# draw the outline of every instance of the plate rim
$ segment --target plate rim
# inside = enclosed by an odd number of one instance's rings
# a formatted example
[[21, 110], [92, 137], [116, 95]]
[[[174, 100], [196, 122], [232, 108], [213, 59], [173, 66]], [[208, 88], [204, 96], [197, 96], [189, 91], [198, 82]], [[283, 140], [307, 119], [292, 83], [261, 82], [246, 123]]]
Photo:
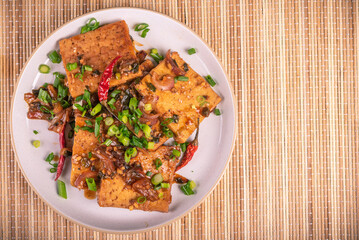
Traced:
[[[147, 232], [167, 226], [191, 212], [201, 204], [214, 190], [222, 179], [225, 172], [229, 165], [229, 163], [233, 154], [235, 142], [237, 138], [238, 128], [237, 121], [238, 123], [238, 111], [236, 98], [232, 84], [229, 80], [229, 77], [221, 61], [213, 50], [205, 40], [193, 30], [185, 24], [174, 18], [166, 14], [145, 8], [133, 7], [110, 7], [91, 11], [76, 17], [64, 23], [54, 30], [39, 43], [28, 58], [22, 68], [18, 77], [17, 78], [11, 101], [10, 116], [10, 125], [11, 145], [17, 165], [20, 169], [23, 176], [29, 185], [32, 191], [34, 191], [39, 198], [52, 210], [61, 216], [70, 221], [88, 229], [104, 233], [121, 234], [134, 234]], [[66, 25], [70, 24], [80, 18], [94, 13], [117, 9], [126, 10], [136, 10], [147, 11], [170, 19], [180, 24], [201, 40], [206, 45], [219, 64], [226, 78], [228, 84], [230, 88], [230, 92], [233, 100], [234, 116], [234, 131], [230, 151], [225, 166], [214, 184], [208, 192], [201, 198], [199, 202], [188, 209], [188, 210], [172, 219], [156, 226], [151, 227], [138, 230], [122, 231], [114, 231], [87, 225], [76, 220], [71, 217], [66, 215], [55, 208], [39, 194], [26, 175], [19, 160], [18, 154], [15, 145], [13, 133], [13, 115], [14, 101], [18, 88], [20, 80], [23, 75], [23, 73], [29, 62], [41, 46], [55, 33], [62, 29]]]

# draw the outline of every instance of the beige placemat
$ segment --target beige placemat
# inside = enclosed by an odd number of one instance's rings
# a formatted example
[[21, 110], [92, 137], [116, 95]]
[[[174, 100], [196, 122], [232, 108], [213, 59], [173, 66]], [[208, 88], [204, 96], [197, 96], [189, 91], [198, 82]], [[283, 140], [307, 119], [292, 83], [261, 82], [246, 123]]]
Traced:
[[[43, 238], [96, 239], [222, 239], [257, 238], [292, 238], [341, 239], [346, 238], [357, 239], [359, 230], [358, 219], [359, 144], [358, 135], [359, 107], [358, 76], [358, 4], [354, 1], [218, 1], [197, 0], [159, 1], [42, 1], [1, 1], [0, 113], [1, 165], [0, 177], [1, 235], [2, 239], [39, 239]], [[14, 157], [10, 142], [9, 123], [10, 102], [18, 74], [34, 48], [52, 31], [74, 17], [91, 11], [116, 6], [140, 7], [159, 11], [177, 19], [192, 28], [207, 41], [222, 61], [230, 77], [238, 103], [238, 136], [231, 162], [221, 182], [211, 195], [195, 210], [172, 224], [146, 233], [130, 235], [118, 235], [104, 234], [81, 227], [64, 219], [46, 206], [30, 188], [21, 173]]]

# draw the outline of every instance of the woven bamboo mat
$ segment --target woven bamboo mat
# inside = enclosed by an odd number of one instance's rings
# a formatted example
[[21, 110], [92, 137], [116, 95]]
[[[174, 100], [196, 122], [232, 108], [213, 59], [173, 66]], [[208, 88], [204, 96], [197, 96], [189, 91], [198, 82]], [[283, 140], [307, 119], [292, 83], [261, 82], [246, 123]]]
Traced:
[[[0, 112], [1, 116], [0, 129], [1, 147], [0, 238], [11, 239], [71, 238], [77, 239], [217, 239], [260, 238], [275, 238], [358, 239], [359, 217], [358, 183], [359, 179], [359, 150], [358, 129], [359, 125], [358, 58], [358, 29], [359, 11], [357, 3], [349, 1], [287, 1], [283, 0], [263, 1], [194, 1], [186, 0], [170, 1], [158, 0], [128, 1], [122, 0], [114, 1], [4, 1], [0, 2], [1, 9]], [[96, 232], [68, 221], [51, 210], [31, 189], [25, 180], [15, 160], [10, 142], [9, 123], [10, 102], [18, 74], [35, 47], [55, 29], [67, 21], [86, 12], [117, 6], [126, 6], [146, 8], [164, 13], [187, 24], [206, 40], [222, 61], [230, 77], [238, 103], [238, 137], [230, 164], [217, 188], [198, 208], [170, 225], [146, 233], [130, 235], [113, 235]]]

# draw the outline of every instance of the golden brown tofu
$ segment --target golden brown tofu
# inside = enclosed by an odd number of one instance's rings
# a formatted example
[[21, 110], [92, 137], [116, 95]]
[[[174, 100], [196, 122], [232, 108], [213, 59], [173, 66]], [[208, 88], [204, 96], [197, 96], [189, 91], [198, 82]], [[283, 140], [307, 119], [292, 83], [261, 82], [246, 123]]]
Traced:
[[[94, 133], [79, 129], [77, 133], [75, 132], [73, 149], [72, 156], [72, 160], [71, 158], [72, 164], [71, 177], [70, 179], [71, 185], [76, 187], [74, 183], [81, 174], [85, 172], [90, 171], [90, 168], [83, 164], [82, 160], [84, 157], [88, 157], [88, 153], [93, 151], [98, 145], [98, 141], [94, 134]], [[86, 125], [85, 120], [89, 119], [81, 117], [76, 117], [75, 122], [76, 126], [82, 127]]]
[[[125, 21], [119, 21], [114, 23], [108, 24], [95, 30], [66, 39], [60, 40], [59, 44], [63, 62], [67, 74], [69, 90], [72, 97], [76, 97], [83, 94], [87, 86], [91, 92], [97, 91], [98, 86], [102, 72], [115, 57], [122, 56], [118, 63], [130, 67], [137, 62], [137, 59], [132, 41], [130, 37], [128, 27]], [[114, 79], [112, 85], [120, 84], [132, 79], [143, 75], [142, 71], [145, 67], [139, 67], [138, 71], [126, 74], [122, 74], [120, 79]], [[79, 76], [74, 76], [81, 72], [80, 65], [88, 65], [92, 67], [93, 71], [84, 71], [82, 81]], [[66, 67], [67, 63], [77, 63], [78, 67], [70, 72]], [[149, 63], [145, 63], [146, 67]]]
[[[129, 208], [130, 210], [137, 209], [148, 211], [153, 211], [168, 212], [169, 206], [171, 202], [171, 189], [173, 181], [176, 164], [178, 163], [178, 159], [171, 159], [171, 155], [174, 147], [161, 146], [154, 152], [150, 152], [138, 149], [138, 153], [136, 157], [132, 158], [130, 163], [134, 164], [136, 162], [142, 166], [144, 173], [152, 172], [152, 176], [158, 173], [162, 174], [164, 181], [170, 184], [170, 188], [157, 190], [158, 195], [163, 193], [162, 197], [155, 201], [146, 201], [142, 204], [138, 203], [137, 199], [142, 196], [139, 192], [134, 190], [131, 185], [127, 185], [121, 176], [117, 175], [112, 179], [103, 179], [98, 193], [98, 204], [102, 207], [112, 207]], [[160, 159], [163, 165], [156, 170], [155, 163], [155, 159]], [[151, 179], [148, 175], [146, 178]]]
[[177, 123], [171, 123], [167, 126], [175, 133], [175, 140], [180, 143], [184, 143], [197, 127], [197, 120], [199, 117], [200, 123], [204, 118], [204, 116], [208, 116], [209, 112], [213, 111], [216, 106], [221, 100], [221, 99], [213, 90], [206, 80], [198, 74], [180, 58], [177, 52], [173, 52], [171, 56], [182, 70], [185, 64], [187, 65], [188, 69], [184, 76], [188, 77], [188, 81], [177, 81], [171, 90], [165, 91], [158, 89], [152, 91], [148, 86], [153, 83], [152, 76], [157, 74], [160, 80], [164, 76], [175, 76], [170, 65], [165, 60], [161, 62], [155, 68], [151, 70], [150, 74], [146, 75], [136, 87], [139, 93], [144, 97], [150, 97], [154, 98], [158, 96], [158, 101], [156, 105], [156, 111], [160, 114], [162, 119], [171, 118], [175, 115], [179, 117]]

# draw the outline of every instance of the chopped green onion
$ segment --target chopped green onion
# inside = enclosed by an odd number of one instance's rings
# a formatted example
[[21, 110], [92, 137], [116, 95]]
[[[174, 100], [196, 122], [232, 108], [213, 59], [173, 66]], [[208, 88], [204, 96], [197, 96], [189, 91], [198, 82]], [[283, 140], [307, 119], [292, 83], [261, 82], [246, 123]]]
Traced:
[[137, 154], [137, 149], [135, 148], [128, 148], [125, 152], [125, 162], [128, 163], [129, 163], [129, 162], [131, 158], [136, 156]]
[[58, 192], [59, 196], [64, 197], [62, 198], [67, 199], [67, 197], [66, 186], [64, 182], [60, 180], [57, 180]]
[[112, 140], [110, 139], [106, 139], [104, 143], [103, 144], [107, 146], [110, 146], [112, 142]]
[[78, 66], [77, 62], [73, 62], [75, 63], [67, 63], [66, 65], [66, 69], [69, 71], [75, 70]]
[[51, 120], [54, 116], [54, 112], [53, 111], [48, 109], [47, 107], [43, 106], [42, 107], [41, 105], [40, 110], [45, 113], [51, 114]]
[[76, 73], [75, 76], [75, 78], [77, 78], [82, 81], [83, 81], [83, 74], [81, 73]]
[[54, 158], [54, 153], [52, 152], [46, 157], [45, 161], [47, 162], [51, 162]]
[[[91, 31], [92, 31], [98, 28], [99, 26], [99, 22], [94, 18], [93, 18], [89, 19], [89, 20], [85, 26], [81, 27], [81, 34]], [[92, 23], [93, 22], [95, 23]]]
[[41, 88], [40, 88], [38, 96], [38, 99], [45, 103], [49, 104], [52, 100], [51, 97], [47, 91]]
[[74, 131], [77, 133], [79, 130], [80, 128], [77, 124], [74, 128]]
[[48, 58], [50, 59], [52, 63], [59, 63], [61, 62], [61, 58], [57, 51], [55, 50], [54, 50], [48, 54]]
[[87, 126], [82, 127], [80, 129], [84, 131], [87, 131], [91, 133], [94, 132], [94, 129]]
[[54, 85], [55, 88], [58, 88], [59, 83], [62, 81], [59, 81], [65, 78], [65, 77], [66, 76], [58, 72], [54, 72], [53, 75], [55, 76]]
[[160, 192], [158, 195], [159, 198], [162, 199], [164, 194], [163, 192]]
[[194, 193], [192, 189], [186, 184], [186, 185], [181, 186], [181, 188], [182, 192], [186, 195], [193, 195]]
[[83, 95], [83, 100], [85, 100], [89, 106], [91, 109], [92, 107], [90, 98], [91, 96], [91, 94], [86, 88]]
[[146, 84], [149, 89], [153, 92], [157, 91], [156, 90], [156, 87], [151, 83], [149, 83], [147, 82]]
[[188, 77], [184, 76], [176, 76], [174, 79], [176, 84], [177, 81], [187, 81], [190, 79]]
[[154, 149], [155, 143], [153, 142], [148, 142], [147, 147], [147, 149], [151, 150]]
[[141, 127], [141, 128], [144, 133], [146, 138], [150, 138], [151, 136], [151, 131], [152, 131], [150, 127], [146, 124], [143, 124]]
[[187, 50], [188, 54], [191, 55], [195, 54], [196, 53], [196, 49], [195, 48], [191, 48]]
[[140, 36], [143, 38], [145, 38], [147, 34], [147, 33], [151, 30], [147, 28], [143, 30]]
[[57, 167], [52, 167], [54, 168], [50, 168], [49, 172], [50, 170], [50, 173], [54, 173], [57, 172]]
[[114, 98], [110, 99], [107, 103], [111, 108], [111, 109], [115, 110], [116, 108], [114, 105], [114, 103], [117, 101], [115, 100], [117, 99]]
[[216, 108], [215, 110], [214, 108], [214, 113], [216, 116], [220, 116], [221, 114], [220, 110]]
[[89, 120], [85, 120], [86, 125], [91, 126], [93, 125], [91, 121]]
[[126, 124], [128, 121], [128, 117], [126, 116], [122, 116], [121, 121]]
[[33, 132], [36, 136], [39, 132], [37, 130], [33, 130]]
[[98, 114], [102, 109], [102, 106], [99, 102], [91, 111], [90, 113], [92, 117], [93, 116], [94, 116]]
[[146, 172], [146, 176], [151, 176], [152, 174], [152, 172], [148, 171]]
[[162, 162], [158, 157], [155, 161], [155, 166], [157, 171], [162, 165]]
[[135, 98], [131, 98], [129, 104], [129, 108], [131, 111], [135, 111], [136, 107], [137, 109], [138, 104], [138, 100]]
[[79, 102], [79, 101], [83, 100], [83, 95], [79, 95], [81, 96], [76, 97], [75, 102]]
[[135, 114], [139, 117], [143, 116], [142, 115], [142, 111], [140, 109], [136, 108], [134, 111]]
[[206, 75], [208, 76], [205, 76], [206, 81], [213, 87], [217, 84], [216, 83], [210, 75]]
[[202, 95], [198, 95], [196, 98], [197, 102], [200, 103], [204, 102], [205, 100], [205, 99]]
[[106, 126], [109, 126], [113, 124], [114, 123], [114, 119], [111, 117], [107, 117], [107, 119], [106, 117], [104, 121]]
[[112, 136], [113, 136], [120, 133], [119, 128], [115, 125], [111, 125], [113, 126], [110, 126], [108, 130], [107, 135]]
[[128, 137], [122, 137], [120, 141], [124, 146], [129, 146], [130, 140]]
[[85, 65], [83, 66], [84, 70], [89, 71], [93, 71], [93, 68], [92, 67], [88, 65]]
[[180, 157], [181, 153], [181, 152], [176, 149], [173, 149], [172, 154], [172, 155], [176, 157]]
[[58, 100], [61, 101], [65, 98], [67, 97], [68, 93], [68, 88], [65, 86], [60, 82], [58, 85]]
[[145, 203], [147, 199], [146, 198], [145, 196], [142, 196], [137, 198], [137, 203], [141, 204]]
[[100, 133], [100, 124], [103, 119], [103, 117], [97, 117], [95, 121], [95, 126], [94, 130], [95, 134], [95, 137], [98, 137]]
[[40, 141], [38, 140], [34, 140], [33, 142], [32, 140], [32, 145], [36, 148], [40, 147]]
[[196, 183], [193, 181], [191, 180], [186, 183], [189, 185], [190, 189], [194, 190], [195, 186], [196, 188]]
[[80, 110], [82, 113], [85, 109], [85, 108], [79, 104], [75, 103], [74, 105], [76, 109]]
[[158, 190], [162, 188], [161, 185], [162, 184], [159, 184], [153, 187], [154, 190]]
[[185, 152], [189, 143], [185, 142], [186, 143], [181, 143], [180, 146], [182, 152]]
[[150, 26], [146, 23], [139, 23], [141, 24], [137, 24], [134, 29], [136, 31], [141, 31], [149, 27]]
[[44, 64], [40, 64], [38, 69], [40, 73], [47, 74], [50, 72], [50, 67], [49, 66]]
[[169, 185], [171, 184], [162, 182], [161, 184], [161, 188], [168, 188], [171, 186]]
[[88, 158], [91, 159], [92, 157], [92, 153], [90, 151], [88, 154]]
[[110, 97], [115, 98], [120, 92], [121, 94], [121, 90], [114, 90], [110, 95]]
[[161, 123], [162, 126], [166, 126], [172, 123], [173, 121], [173, 119], [171, 118], [167, 118], [162, 122]]
[[162, 58], [164, 57], [158, 54], [158, 50], [154, 48], [155, 49], [151, 49], [151, 52], [148, 54], [158, 63], [165, 58]]
[[144, 106], [144, 110], [148, 112], [152, 111], [152, 105], [150, 104], [145, 104]]
[[86, 178], [86, 182], [89, 190], [93, 191], [97, 191], [97, 188], [95, 180], [92, 178]]
[[161, 183], [162, 181], [163, 183], [163, 178], [161, 174], [162, 173], [157, 173], [159, 174], [155, 174], [151, 179], [152, 184], [156, 186], [157, 185]]
[[173, 137], [173, 133], [168, 127], [164, 126], [162, 128], [162, 132], [164, 133], [167, 138], [172, 138]]

